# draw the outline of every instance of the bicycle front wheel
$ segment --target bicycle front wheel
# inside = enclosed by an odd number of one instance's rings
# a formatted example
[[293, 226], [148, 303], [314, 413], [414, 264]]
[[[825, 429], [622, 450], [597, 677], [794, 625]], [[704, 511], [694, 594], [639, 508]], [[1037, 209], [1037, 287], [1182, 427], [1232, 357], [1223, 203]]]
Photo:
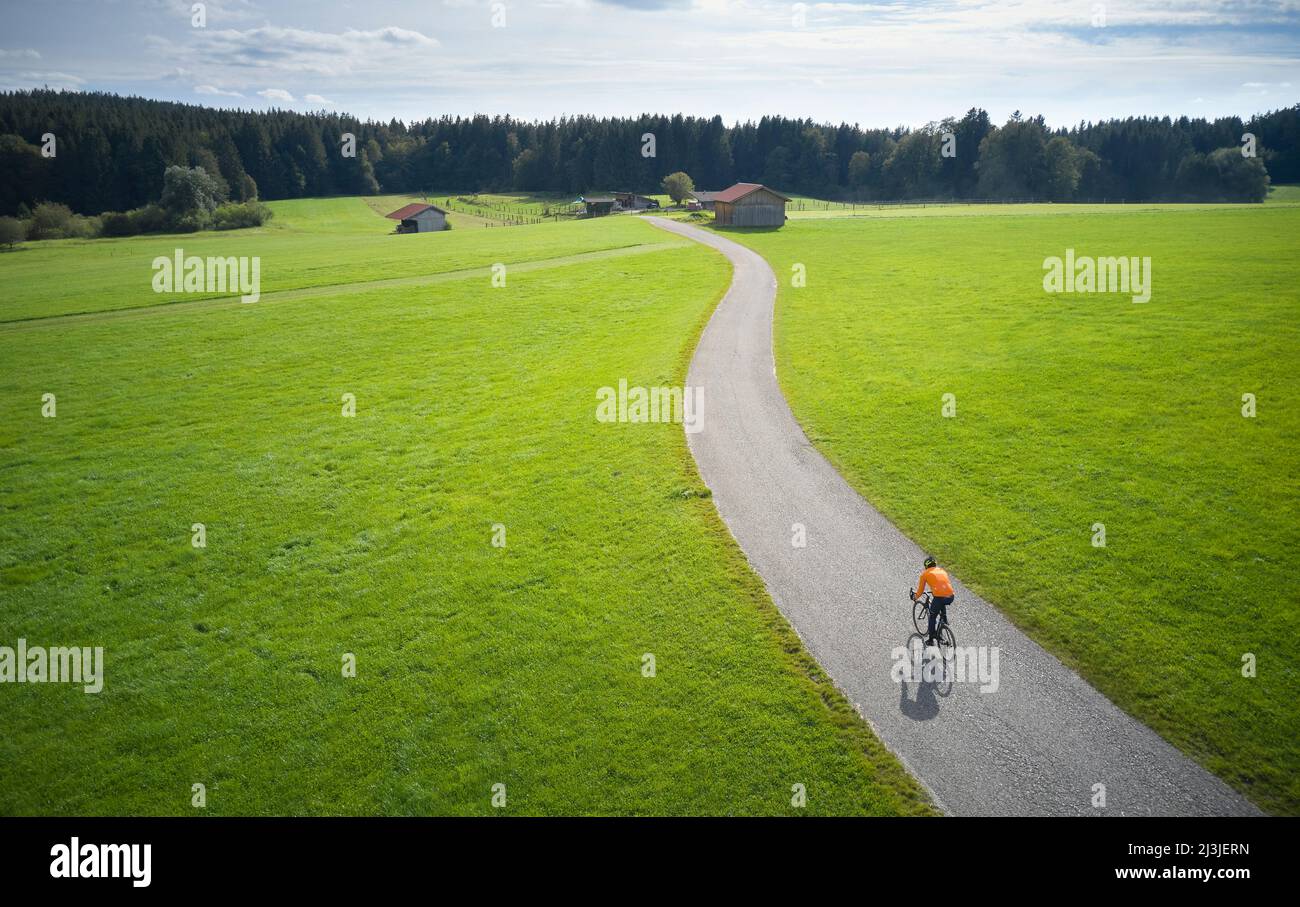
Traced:
[[924, 636], [928, 631], [929, 610], [923, 601], [918, 600], [914, 605], [913, 616], [913, 621], [916, 631]]

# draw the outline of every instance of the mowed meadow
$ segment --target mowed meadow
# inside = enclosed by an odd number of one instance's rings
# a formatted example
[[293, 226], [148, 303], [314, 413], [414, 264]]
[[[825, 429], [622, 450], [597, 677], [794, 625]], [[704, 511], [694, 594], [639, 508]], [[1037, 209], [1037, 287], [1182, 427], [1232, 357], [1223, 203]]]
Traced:
[[[2, 260], [7, 291], [0, 300], [0, 319], [8, 321], [85, 313], [100, 313], [169, 303], [239, 305], [229, 293], [154, 292], [149, 281], [140, 282], [141, 255], [147, 252], [145, 276], [152, 280], [150, 265], [155, 255], [172, 256], [179, 247], [186, 256], [260, 257], [260, 289], [263, 296], [293, 291], [317, 295], [324, 286], [340, 292], [355, 284], [404, 279], [416, 283], [444, 279], [451, 273], [477, 268], [486, 274], [494, 262], [508, 263], [516, 268], [545, 260], [552, 267], [571, 255], [576, 263], [597, 252], [624, 249], [647, 250], [666, 241], [632, 220], [574, 222], [562, 230], [536, 230], [524, 237], [500, 234], [499, 230], [468, 227], [441, 234], [405, 237], [413, 242], [400, 243], [388, 233], [396, 225], [359, 199], [301, 199], [273, 202], [274, 218], [264, 227], [224, 232], [204, 232], [166, 237], [82, 240], [32, 243]], [[394, 199], [391, 211], [410, 200]], [[436, 246], [427, 245], [432, 239], [445, 240]]]
[[[930, 802], [802, 650], [719, 520], [689, 457], [680, 424], [598, 424], [599, 387], [681, 385], [691, 349], [730, 277], [723, 258], [630, 218], [399, 237], [361, 198], [275, 202], [276, 219], [256, 231], [35, 244], [0, 258], [0, 645], [103, 646], [106, 672], [100, 694], [63, 684], [5, 684], [0, 691], [0, 814], [926, 814]], [[180, 247], [190, 255], [261, 256], [262, 301], [152, 293], [151, 259]], [[506, 287], [491, 287], [494, 263], [507, 264]], [[55, 394], [57, 416], [42, 417], [42, 395]], [[193, 784], [206, 785], [206, 807], [191, 806]], [[807, 808], [791, 806], [796, 784], [806, 786]], [[206, 548], [191, 545], [195, 523], [205, 526]], [[494, 785], [505, 785], [505, 808], [493, 809]], [[356, 677], [342, 676], [346, 655], [355, 656]]]
[[[1300, 679], [1296, 672], [1297, 554], [1300, 549], [1300, 409], [1300, 209], [1292, 196], [1260, 207], [1037, 206], [1031, 211], [932, 208], [886, 216], [793, 219], [781, 231], [725, 233], [766, 256], [781, 283], [775, 327], [776, 370], [793, 411], [812, 441], [863, 495], [953, 572], [1117, 703], [1271, 812], [1300, 813]], [[1043, 290], [1044, 259], [1076, 255], [1150, 257], [1153, 288], [1150, 303], [1134, 304], [1129, 294], [1048, 294]], [[806, 269], [806, 287], [792, 286], [795, 265]], [[1242, 415], [1247, 393], [1255, 398], [1254, 418]], [[950, 612], [961, 638], [961, 600]], [[954, 415], [942, 414], [949, 393]]]

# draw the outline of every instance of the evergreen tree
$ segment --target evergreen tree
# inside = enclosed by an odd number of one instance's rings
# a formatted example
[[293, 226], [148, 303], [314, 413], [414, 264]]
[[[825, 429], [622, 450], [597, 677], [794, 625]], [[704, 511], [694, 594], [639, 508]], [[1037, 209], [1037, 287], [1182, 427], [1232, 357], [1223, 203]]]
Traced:
[[[707, 118], [645, 114], [624, 118], [572, 116], [537, 122], [485, 116], [442, 116], [412, 123], [364, 121], [329, 112], [220, 110], [102, 93], [39, 91], [0, 92], [0, 214], [13, 214], [48, 199], [86, 214], [137, 209], [160, 199], [166, 168], [201, 166], [232, 201], [384, 192], [521, 190], [570, 194], [613, 190], [656, 192], [666, 174], [691, 172], [703, 188], [718, 190], [738, 180], [765, 182], [780, 191], [830, 198], [906, 199], [925, 196], [1009, 198], [1147, 200], [1205, 198], [1256, 198], [1263, 180], [1300, 181], [1300, 105], [1242, 120], [1129, 117], [1050, 130], [1040, 118], [1016, 118], [996, 129], [980, 108], [918, 130], [872, 128], [774, 116], [727, 126], [719, 115]], [[1241, 149], [1246, 132], [1255, 137], [1256, 164], [1231, 162], [1221, 149]], [[56, 135], [57, 156], [40, 157], [43, 134]], [[341, 153], [345, 132], [356, 137], [356, 156]], [[655, 135], [655, 156], [641, 154], [646, 133]], [[953, 137], [956, 155], [943, 155], [946, 133]]]

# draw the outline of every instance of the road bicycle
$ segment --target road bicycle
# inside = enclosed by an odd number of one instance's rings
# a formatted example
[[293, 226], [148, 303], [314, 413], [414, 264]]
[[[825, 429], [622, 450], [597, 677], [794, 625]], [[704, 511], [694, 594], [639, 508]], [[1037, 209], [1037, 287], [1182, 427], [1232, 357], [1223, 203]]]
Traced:
[[[927, 591], [917, 598], [909, 588], [909, 596], [914, 604], [912, 615], [913, 623], [916, 630], [923, 638], [927, 637], [933, 595]], [[936, 626], [940, 651], [945, 660], [951, 657], [955, 653], [956, 643], [955, 636], [943, 612], [938, 612], [938, 622]]]

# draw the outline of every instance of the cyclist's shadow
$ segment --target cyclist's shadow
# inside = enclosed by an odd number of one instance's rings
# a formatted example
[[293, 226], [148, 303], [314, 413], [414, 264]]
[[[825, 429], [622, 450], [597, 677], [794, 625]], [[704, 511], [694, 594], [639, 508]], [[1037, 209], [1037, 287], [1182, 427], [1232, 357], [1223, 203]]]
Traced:
[[[915, 657], [916, 647], [925, 641], [922, 635], [914, 632], [907, 640], [906, 647], [911, 670], [904, 674], [900, 682], [900, 694], [899, 707], [903, 715], [915, 721], [927, 721], [937, 716], [939, 712], [939, 698], [945, 698], [951, 693], [952, 685], [951, 670], [943, 670], [940, 679], [934, 679], [930, 672], [942, 667], [942, 657], [936, 649], [922, 646], [920, 658]], [[916, 669], [919, 660], [920, 673]]]

